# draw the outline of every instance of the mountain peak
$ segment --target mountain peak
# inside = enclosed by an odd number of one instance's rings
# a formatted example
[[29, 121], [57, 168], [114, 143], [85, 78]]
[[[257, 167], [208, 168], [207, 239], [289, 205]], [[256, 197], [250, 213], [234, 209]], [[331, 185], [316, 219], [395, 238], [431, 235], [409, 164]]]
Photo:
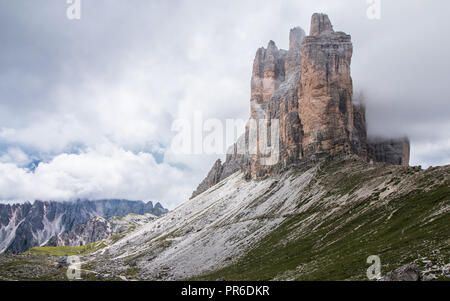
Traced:
[[310, 34], [311, 36], [315, 36], [320, 35], [326, 33], [332, 33], [334, 32], [333, 27], [329, 18], [326, 14], [315, 13], [312, 17], [311, 22]]
[[289, 50], [299, 49], [301, 48], [301, 44], [306, 35], [305, 31], [300, 27], [295, 27], [290, 30], [290, 34], [289, 41], [290, 43]]
[[[274, 42], [270, 41], [267, 49], [261, 48], [257, 51], [253, 66], [250, 101], [250, 120], [265, 120], [269, 115], [271, 119], [279, 120], [279, 128], [267, 131], [278, 131], [279, 148], [271, 152], [276, 162], [267, 165], [267, 155], [259, 151], [250, 155], [244, 151], [252, 149], [249, 127], [233, 147], [234, 151], [228, 155], [225, 163], [216, 163], [206, 178], [198, 187], [192, 197], [199, 195], [238, 171], [243, 172], [245, 179], [260, 179], [277, 174], [289, 168], [300, 166], [328, 158], [349, 155], [356, 155], [366, 161], [383, 162], [399, 165], [409, 165], [410, 144], [407, 140], [396, 141], [385, 140], [375, 144], [368, 138], [365, 107], [353, 102], [353, 86], [351, 74], [351, 63], [353, 52], [351, 36], [342, 32], [336, 33], [327, 15], [317, 13], [312, 16], [311, 27], [311, 35], [307, 37], [301, 28], [293, 28], [290, 32], [290, 51], [278, 50]], [[261, 146], [261, 137], [257, 137], [255, 143]]]

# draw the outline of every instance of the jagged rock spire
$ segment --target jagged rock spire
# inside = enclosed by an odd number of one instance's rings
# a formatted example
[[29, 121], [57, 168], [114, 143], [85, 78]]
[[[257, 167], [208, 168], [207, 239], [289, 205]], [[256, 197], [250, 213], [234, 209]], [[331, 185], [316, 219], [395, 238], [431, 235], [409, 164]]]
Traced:
[[329, 15], [316, 13], [312, 16], [311, 24], [310, 33], [311, 36], [315, 36], [320, 35], [324, 33], [330, 33], [334, 32], [333, 27], [328, 16]]
[[306, 35], [305, 31], [301, 28], [299, 27], [295, 27], [290, 30], [289, 42], [290, 40], [289, 49], [291, 51], [296, 49], [300, 49], [301, 47], [302, 42]]
[[341, 152], [349, 152], [352, 146], [354, 126], [352, 97], [353, 91], [350, 66], [353, 50], [350, 36], [342, 32], [334, 32], [333, 27], [327, 15], [321, 14], [313, 14], [311, 24], [311, 35], [307, 37], [302, 45], [302, 69], [299, 93], [299, 113], [303, 128], [302, 146], [304, 155], [309, 158], [322, 157]]
[[301, 27], [296, 27], [291, 29], [289, 39], [289, 49], [288, 54], [286, 59], [285, 68], [286, 77], [289, 77], [292, 73], [300, 72], [301, 60], [301, 46], [303, 41], [306, 36], [305, 32]]

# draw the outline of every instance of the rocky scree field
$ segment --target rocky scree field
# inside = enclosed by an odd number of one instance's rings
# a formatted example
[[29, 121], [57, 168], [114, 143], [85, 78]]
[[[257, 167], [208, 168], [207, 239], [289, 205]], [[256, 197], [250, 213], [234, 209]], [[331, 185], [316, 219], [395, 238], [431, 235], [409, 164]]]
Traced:
[[382, 163], [368, 164], [354, 155], [343, 159], [336, 159], [301, 169], [293, 169], [278, 176], [262, 180], [246, 181], [241, 173], [237, 173], [166, 215], [136, 230], [110, 246], [88, 256], [89, 266], [98, 272], [125, 275], [131, 279], [148, 280], [215, 280], [223, 276], [228, 280], [366, 280], [367, 258], [372, 255], [377, 255], [381, 258], [383, 275], [404, 265], [413, 263], [419, 266], [424, 276], [429, 276], [433, 279], [447, 280], [449, 276], [450, 166], [431, 168], [423, 171], [420, 167], [394, 166]]

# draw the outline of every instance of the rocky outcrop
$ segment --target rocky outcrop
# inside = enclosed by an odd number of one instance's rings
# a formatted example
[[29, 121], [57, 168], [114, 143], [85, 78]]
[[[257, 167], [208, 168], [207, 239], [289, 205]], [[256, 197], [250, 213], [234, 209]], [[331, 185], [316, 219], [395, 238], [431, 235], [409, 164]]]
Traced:
[[75, 225], [71, 231], [65, 232], [58, 235], [53, 236], [48, 242], [45, 246], [80, 246], [99, 241], [108, 237], [112, 235], [112, 229], [110, 223], [105, 219], [101, 217], [95, 217], [95, 218], [83, 224]]
[[123, 217], [113, 217], [108, 220], [101, 217], [96, 217], [85, 223], [77, 225], [71, 230], [52, 237], [46, 245], [49, 246], [72, 246], [74, 247], [81, 246], [100, 241], [111, 237], [111, 236], [124, 233], [136, 227], [141, 226], [155, 219], [157, 216], [150, 214], [140, 215], [134, 214], [130, 214]]
[[222, 162], [221, 160], [217, 160], [213, 167], [207, 176], [200, 184], [195, 192], [193, 193], [192, 198], [207, 190], [211, 187], [214, 186], [219, 183], [222, 175], [223, 169]]
[[[226, 161], [222, 164], [221, 160], [217, 161], [207, 176], [198, 187], [191, 198], [195, 197], [227, 178], [236, 172], [243, 171], [247, 178], [261, 178], [268, 174], [279, 171], [285, 167], [299, 162], [302, 157], [301, 152], [301, 124], [298, 112], [298, 95], [297, 90], [300, 82], [301, 60], [301, 45], [306, 34], [303, 29], [296, 27], [290, 31], [290, 47], [288, 51], [279, 49], [274, 42], [270, 41], [267, 47], [258, 49], [254, 61], [251, 85], [251, 120], [267, 120], [276, 119], [280, 121], [280, 157], [277, 164], [271, 165], [261, 164], [261, 160], [267, 156], [260, 153], [260, 137], [256, 136], [250, 129], [250, 124], [246, 126], [246, 131], [228, 151]], [[271, 127], [269, 123], [266, 131], [271, 132]], [[254, 146], [257, 152], [251, 152]], [[259, 130], [259, 124], [255, 125]]]
[[[244, 148], [239, 146], [239, 143], [237, 143], [231, 147], [228, 153], [226, 162], [222, 164], [222, 160], [217, 160], [213, 167], [206, 178], [200, 183], [196, 190], [192, 193], [191, 199], [199, 195], [207, 190], [212, 187], [218, 184], [225, 179], [237, 172], [243, 169], [243, 166], [249, 165], [249, 159], [248, 155], [241, 155], [237, 148]], [[246, 139], [244, 135], [241, 139], [242, 140]], [[245, 143], [245, 141], [242, 142]]]
[[[278, 172], [290, 165], [297, 163], [302, 159], [301, 147], [302, 127], [299, 114], [298, 89], [301, 77], [301, 66], [302, 56], [301, 47], [306, 34], [302, 29], [297, 27], [291, 30], [290, 35], [290, 47], [288, 51], [278, 49], [272, 41], [269, 43], [267, 52], [275, 54], [273, 56], [278, 58], [276, 66], [272, 62], [273, 60], [265, 61], [264, 64], [258, 61], [258, 52], [255, 61], [259, 66], [264, 65], [264, 70], [273, 70], [278, 74], [275, 89], [266, 94], [263, 102], [252, 101], [251, 102], [251, 120], [255, 122], [255, 129], [259, 132], [259, 136], [247, 129], [246, 136], [246, 148], [250, 154], [242, 167], [243, 172], [246, 174], [247, 178], [262, 178], [270, 174]], [[279, 121], [279, 141], [272, 140], [274, 125], [271, 123], [275, 120]], [[279, 143], [279, 150], [275, 158], [272, 149], [274, 141]], [[261, 126], [267, 127], [267, 135], [264, 141], [262, 141], [261, 133], [263, 133]], [[260, 148], [264, 146], [268, 147], [265, 151]], [[255, 73], [251, 82], [255, 83]], [[268, 163], [269, 160], [276, 161]], [[256, 153], [251, 151], [256, 149]], [[274, 81], [267, 80], [269, 83]], [[262, 120], [263, 124], [258, 123]], [[273, 75], [272, 71], [268, 73]]]
[[[353, 101], [353, 84], [351, 76], [351, 62], [353, 51], [351, 36], [341, 32], [335, 32], [327, 14], [313, 14], [309, 36], [300, 28], [291, 29], [290, 36], [289, 50], [279, 49], [274, 42], [270, 41], [267, 47], [258, 49], [255, 57], [251, 82], [251, 115], [245, 133], [230, 150], [225, 163], [218, 161], [206, 178], [194, 193], [194, 198], [238, 171], [242, 171], [247, 179], [261, 179], [281, 172], [291, 167], [306, 164], [334, 156], [354, 154], [367, 161], [383, 162], [399, 165], [409, 165], [409, 140], [375, 139], [367, 139], [366, 108], [363, 102]], [[262, 141], [263, 134], [267, 135], [266, 141]], [[263, 125], [266, 129], [266, 133], [262, 130]], [[274, 138], [278, 133], [279, 139]]]
[[368, 141], [367, 148], [368, 146], [368, 156], [369, 160], [376, 162], [383, 162], [395, 165], [409, 166], [410, 156], [410, 142], [408, 138], [390, 139], [383, 138], [379, 137], [371, 137]]
[[97, 216], [108, 219], [114, 216], [124, 216], [130, 213], [134, 213], [142, 215], [149, 213], [159, 216], [168, 212], [159, 203], [154, 207], [152, 202], [147, 203], [123, 200], [100, 200], [98, 201], [56, 202], [45, 202], [37, 201], [32, 204], [28, 203], [13, 205], [6, 205], [0, 204], [0, 253], [6, 252], [17, 253], [24, 252], [34, 247], [46, 244], [50, 238], [63, 232], [72, 230], [75, 226], [86, 222]]
[[265, 118], [270, 99], [274, 93], [285, 79], [285, 61], [288, 53], [284, 50], [279, 50], [274, 42], [270, 41], [267, 48], [260, 48], [257, 52], [253, 66], [253, 73], [251, 83], [251, 118], [256, 119], [261, 119]]
[[353, 50], [350, 36], [340, 32], [334, 32], [327, 15], [315, 14], [312, 19], [310, 36], [306, 37], [302, 47], [302, 73], [299, 94], [299, 112], [303, 127], [303, 133], [302, 148], [306, 157], [322, 157], [344, 151], [349, 152], [351, 148], [353, 128], [352, 80], [350, 74], [350, 67]]
[[406, 282], [416, 282], [421, 280], [421, 273], [418, 266], [414, 264], [410, 265], [406, 265], [394, 271], [390, 272], [384, 277], [383, 276], [382, 281], [395, 282], [405, 281]]
[[311, 21], [310, 36], [318, 36], [324, 34], [330, 34], [334, 33], [333, 27], [330, 21], [328, 16], [324, 14], [320, 14], [316, 13], [317, 14], [313, 14]]

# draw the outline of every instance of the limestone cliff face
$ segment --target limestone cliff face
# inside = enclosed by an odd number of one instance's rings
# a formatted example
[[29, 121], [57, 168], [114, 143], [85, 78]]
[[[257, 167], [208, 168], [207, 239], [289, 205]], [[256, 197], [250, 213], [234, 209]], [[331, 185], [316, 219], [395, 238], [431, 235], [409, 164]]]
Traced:
[[304, 133], [302, 145], [306, 157], [322, 156], [350, 150], [352, 143], [353, 122], [352, 87], [352, 80], [350, 74], [350, 67], [353, 50], [350, 36], [343, 33], [334, 33], [331, 23], [326, 15], [315, 14], [312, 19], [311, 30], [311, 35], [306, 38], [302, 46], [302, 78], [299, 91], [299, 111]]
[[[251, 117], [245, 133], [229, 151], [226, 162], [217, 161], [209, 174], [194, 193], [193, 198], [238, 171], [242, 171], [247, 179], [261, 179], [281, 172], [291, 167], [323, 159], [331, 156], [351, 154], [360, 156], [362, 160], [404, 165], [409, 165], [409, 140], [367, 139], [366, 110], [364, 103], [353, 103], [353, 85], [351, 75], [351, 62], [353, 51], [351, 36], [341, 32], [335, 32], [328, 16], [323, 14], [313, 14], [311, 24], [310, 35], [307, 36], [302, 28], [293, 28], [290, 33], [289, 50], [278, 49], [274, 41], [270, 41], [267, 47], [258, 49], [255, 57], [251, 82]], [[251, 129], [253, 124], [261, 131], [260, 121], [267, 122], [267, 141], [271, 141], [274, 120], [279, 122], [279, 151], [275, 164], [267, 164], [267, 154], [261, 148], [261, 134], [255, 134]]]
[[316, 13], [317, 14], [313, 14], [311, 21], [310, 36], [318, 36], [322, 34], [329, 34], [334, 33], [334, 30], [330, 20], [328, 16], [324, 14], [320, 14]]
[[[257, 50], [254, 69], [266, 70], [264, 73], [265, 77], [263, 82], [270, 83], [269, 87], [277, 87], [266, 91], [262, 98], [260, 93], [256, 92], [254, 83], [260, 81], [258, 75], [254, 73], [252, 83], [251, 119], [256, 120], [267, 120], [267, 144], [271, 144], [271, 139], [272, 125], [270, 121], [275, 120], [279, 121], [279, 157], [276, 164], [266, 164], [265, 161], [269, 155], [260, 151], [261, 139], [259, 135], [253, 140], [251, 138], [254, 133], [249, 132], [248, 127], [245, 136], [245, 146], [247, 150], [251, 149], [251, 140], [256, 142], [257, 153], [248, 155], [244, 165], [242, 169], [248, 178], [261, 178], [273, 173], [279, 171], [288, 166], [298, 162], [302, 159], [301, 144], [302, 133], [298, 107], [298, 89], [301, 79], [301, 63], [302, 59], [301, 46], [306, 34], [303, 29], [297, 27], [291, 30], [290, 35], [290, 47], [288, 51], [284, 50], [279, 50], [273, 42], [270, 42], [267, 50]], [[264, 53], [271, 53], [270, 58], [261, 63], [260, 56], [260, 51]], [[275, 65], [272, 57], [278, 58]], [[255, 101], [257, 99], [263, 99], [262, 103]], [[258, 130], [261, 130], [259, 123]]]

